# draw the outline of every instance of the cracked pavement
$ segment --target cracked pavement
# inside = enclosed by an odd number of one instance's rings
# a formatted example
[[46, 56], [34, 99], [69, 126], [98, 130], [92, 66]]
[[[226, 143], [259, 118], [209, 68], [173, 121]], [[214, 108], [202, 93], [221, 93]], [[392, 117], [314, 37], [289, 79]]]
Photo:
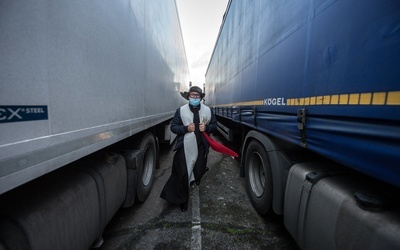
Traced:
[[161, 191], [170, 174], [173, 155], [172, 147], [161, 147], [160, 168], [156, 170], [154, 186], [146, 202], [137, 204], [130, 208], [121, 209], [109, 224], [103, 234], [104, 240], [101, 250], [110, 249], [298, 249], [296, 245], [283, 226], [282, 217], [278, 216], [262, 217], [254, 210], [246, 193], [245, 186], [245, 179], [239, 176], [239, 160], [230, 157], [210, 150], [208, 158], [208, 165], [210, 169], [203, 178], [199, 186], [191, 187], [188, 211], [182, 212], [178, 206], [170, 205], [159, 197]]

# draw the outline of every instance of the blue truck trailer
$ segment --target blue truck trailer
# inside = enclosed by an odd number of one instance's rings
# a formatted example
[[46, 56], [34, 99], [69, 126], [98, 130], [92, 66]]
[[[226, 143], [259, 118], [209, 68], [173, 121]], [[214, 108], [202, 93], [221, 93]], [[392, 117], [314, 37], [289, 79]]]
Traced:
[[[175, 0], [126, 0], [116, 1], [42, 0], [31, 1], [15, 0], [0, 0], [0, 249], [89, 249], [93, 246], [99, 247], [102, 242], [102, 232], [119, 208], [145, 201], [151, 190], [159, 158], [158, 147], [160, 143], [171, 143], [174, 138], [169, 129], [169, 124], [177, 107], [185, 103], [179, 92], [187, 89], [189, 81], [188, 65]], [[160, 96], [165, 97], [160, 104]]]
[[228, 5], [206, 74], [206, 100], [217, 115], [220, 133], [235, 144], [240, 145], [241, 161], [241, 174], [246, 177], [246, 183], [251, 202], [260, 214], [276, 213], [283, 214], [285, 225], [301, 249], [400, 249], [400, 216], [399, 212], [400, 162], [400, 2], [396, 0], [349, 0], [265, 1], [261, 0], [245, 1], [231, 0]]

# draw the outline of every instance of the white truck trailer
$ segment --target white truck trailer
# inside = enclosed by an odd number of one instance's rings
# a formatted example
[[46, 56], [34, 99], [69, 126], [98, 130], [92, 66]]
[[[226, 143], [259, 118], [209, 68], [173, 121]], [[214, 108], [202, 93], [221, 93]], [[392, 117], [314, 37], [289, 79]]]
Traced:
[[1, 0], [0, 5], [0, 249], [88, 249], [94, 244], [101, 244], [101, 234], [107, 223], [121, 206], [131, 206], [136, 198], [143, 203], [151, 189], [158, 157], [158, 143], [171, 141], [175, 138], [169, 133], [168, 124], [176, 109], [183, 103], [179, 92], [186, 88], [189, 81], [188, 67], [175, 0], [121, 0], [117, 1], [45, 0], [30, 1], [12, 0]]

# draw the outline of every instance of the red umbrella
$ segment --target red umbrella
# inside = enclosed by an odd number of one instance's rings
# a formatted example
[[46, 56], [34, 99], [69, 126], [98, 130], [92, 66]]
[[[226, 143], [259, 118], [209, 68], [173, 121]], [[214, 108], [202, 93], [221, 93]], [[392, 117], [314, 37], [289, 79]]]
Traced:
[[210, 145], [212, 149], [218, 152], [226, 154], [230, 156], [237, 157], [238, 157], [238, 154], [230, 149], [219, 143], [213, 140], [207, 133], [203, 132], [203, 134], [206, 139]]

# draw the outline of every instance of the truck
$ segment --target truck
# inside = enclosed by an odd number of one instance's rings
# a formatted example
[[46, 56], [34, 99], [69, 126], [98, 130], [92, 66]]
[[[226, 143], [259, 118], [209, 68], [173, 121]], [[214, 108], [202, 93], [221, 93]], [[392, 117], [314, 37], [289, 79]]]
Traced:
[[189, 81], [189, 71], [176, 3], [172, 0], [122, 0], [118, 1], [42, 0], [33, 1], [1, 0], [0, 8], [0, 249], [87, 249], [101, 246], [103, 230], [119, 208], [132, 206], [135, 202], [144, 202], [149, 194], [154, 180], [154, 174], [159, 161], [159, 144], [171, 144], [175, 137], [170, 133], [169, 124], [175, 111], [184, 101], [180, 95]]
[[206, 101], [216, 115], [218, 122], [218, 130], [240, 153], [240, 173], [245, 179], [248, 195], [255, 209], [262, 215], [282, 214], [284, 226], [301, 249], [400, 249], [400, 191], [400, 60], [400, 2], [395, 0], [317, 0], [295, 1], [229, 0], [206, 73]]

